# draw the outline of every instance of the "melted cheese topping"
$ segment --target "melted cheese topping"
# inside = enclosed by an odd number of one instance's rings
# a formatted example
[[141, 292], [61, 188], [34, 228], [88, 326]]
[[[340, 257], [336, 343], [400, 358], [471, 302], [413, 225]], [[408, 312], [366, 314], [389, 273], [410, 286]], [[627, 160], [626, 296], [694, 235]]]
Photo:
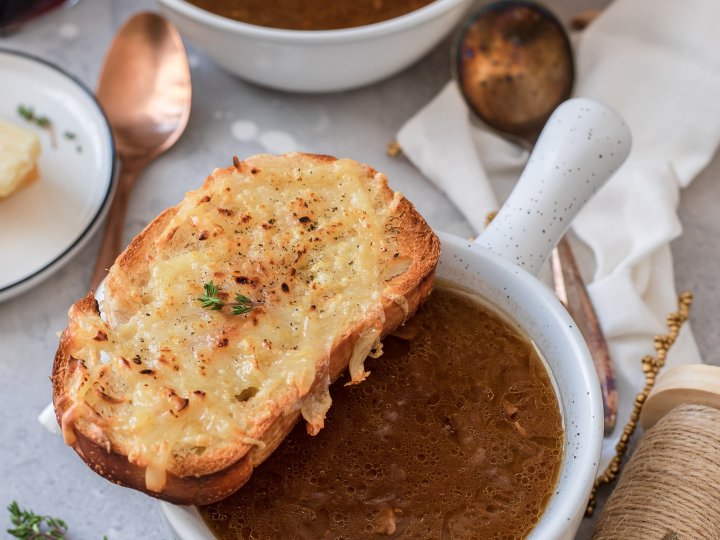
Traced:
[[[188, 194], [155, 242], [145, 267], [126, 277], [117, 265], [109, 272], [110, 294], [101, 309], [107, 320], [85, 314], [76, 329], [71, 356], [81, 362], [69, 387], [74, 420], [99, 425], [89, 414], [77, 419], [86, 408], [106, 423], [113, 446], [127, 451], [130, 462], [146, 467], [147, 488], [160, 492], [175, 458], [204, 453], [207, 448], [258, 444], [271, 419], [301, 408], [312, 434], [320, 430], [331, 399], [326, 390], [306, 399], [318, 372], [327, 372], [328, 351], [360, 321], [370, 320], [369, 329], [362, 333], [350, 363], [354, 382], [365, 377], [362, 362], [378, 338], [383, 322], [380, 257], [385, 248], [383, 231], [387, 214], [393, 210], [379, 203], [377, 193], [384, 181], [367, 181], [368, 169], [346, 160], [292, 169], [288, 157], [259, 156], [239, 167], [246, 172], [216, 171], [202, 189]], [[212, 280], [230, 303], [238, 292], [252, 299], [257, 305], [247, 316], [203, 309], [197, 298], [203, 294], [203, 284]]]

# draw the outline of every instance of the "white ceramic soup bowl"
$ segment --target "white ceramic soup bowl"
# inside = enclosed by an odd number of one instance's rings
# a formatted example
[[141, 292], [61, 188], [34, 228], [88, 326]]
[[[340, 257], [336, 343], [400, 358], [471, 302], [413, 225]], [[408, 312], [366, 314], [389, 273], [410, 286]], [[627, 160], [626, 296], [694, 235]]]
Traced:
[[[536, 540], [573, 539], [583, 516], [598, 466], [603, 434], [603, 407], [597, 376], [588, 349], [574, 322], [550, 290], [534, 276], [566, 230], [573, 216], [624, 161], [630, 148], [630, 135], [623, 121], [606, 105], [587, 99], [574, 99], [562, 104], [549, 120], [515, 189], [495, 219], [474, 243], [449, 234], [440, 233], [442, 252], [437, 271], [438, 277], [474, 292], [518, 324], [537, 346], [554, 383], [562, 415], [565, 438], [563, 459], [556, 486], [546, 509], [528, 538]], [[161, 502], [163, 511], [177, 537], [183, 540], [209, 540], [214, 539], [194, 507], [181, 507]]]
[[303, 92], [327, 92], [345, 90], [373, 83], [400, 71], [422, 57], [453, 29], [471, 4], [471, 0], [438, 0], [405, 15], [370, 25], [345, 29], [316, 31], [288, 30], [252, 25], [220, 16], [199, 8], [184, 0], [158, 0], [162, 12], [177, 25], [182, 34], [205, 51], [215, 62], [235, 75], [258, 84], [281, 90]]

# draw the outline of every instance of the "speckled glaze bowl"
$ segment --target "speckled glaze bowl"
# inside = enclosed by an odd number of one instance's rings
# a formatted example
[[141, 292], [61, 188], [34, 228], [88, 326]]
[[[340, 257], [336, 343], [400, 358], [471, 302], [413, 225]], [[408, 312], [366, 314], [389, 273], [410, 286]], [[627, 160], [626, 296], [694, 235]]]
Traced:
[[[554, 384], [563, 419], [565, 437], [563, 461], [555, 490], [545, 511], [528, 537], [534, 540], [572, 539], [579, 527], [598, 468], [603, 432], [603, 408], [597, 376], [588, 349], [574, 322], [554, 295], [535, 275], [566, 230], [575, 214], [624, 161], [630, 149], [630, 134], [622, 119], [606, 105], [587, 99], [573, 99], [560, 106], [549, 120], [515, 189], [493, 222], [474, 243], [452, 235], [441, 233], [442, 253], [437, 272], [438, 277], [470, 290], [496, 307], [519, 325], [534, 342], [543, 357]], [[212, 536], [195, 509], [162, 503], [163, 512], [177, 537], [183, 540], [213, 540]]]
[[471, 0], [436, 0], [428, 5], [404, 15], [374, 24], [353, 28], [317, 31], [286, 30], [248, 24], [220, 16], [199, 8], [183, 0], [158, 0], [162, 12], [177, 25], [182, 34], [200, 47], [218, 64], [239, 77], [264, 86], [282, 90], [300, 92], [330, 92], [350, 89], [373, 83], [400, 71], [422, 57], [453, 29], [471, 5]]

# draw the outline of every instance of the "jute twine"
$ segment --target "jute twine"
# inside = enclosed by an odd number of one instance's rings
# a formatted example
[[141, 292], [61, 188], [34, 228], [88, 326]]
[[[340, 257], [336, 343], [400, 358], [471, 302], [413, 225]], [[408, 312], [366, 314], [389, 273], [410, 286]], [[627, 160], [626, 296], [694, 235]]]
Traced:
[[627, 539], [658, 540], [683, 540], [720, 539], [720, 410], [707, 406], [686, 404], [674, 409], [645, 434], [625, 468], [596, 525], [593, 540]]

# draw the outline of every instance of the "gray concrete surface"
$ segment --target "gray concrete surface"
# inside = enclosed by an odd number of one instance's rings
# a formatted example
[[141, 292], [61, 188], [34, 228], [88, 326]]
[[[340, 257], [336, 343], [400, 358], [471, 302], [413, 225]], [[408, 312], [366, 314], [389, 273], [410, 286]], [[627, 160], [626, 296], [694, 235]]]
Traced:
[[[148, 168], [131, 200], [125, 235], [126, 241], [162, 209], [178, 200], [216, 165], [229, 164], [233, 153], [243, 157], [263, 150], [256, 142], [241, 142], [231, 136], [231, 124], [238, 119], [252, 120], [262, 132], [277, 130], [289, 133], [305, 150], [353, 157], [372, 164], [389, 175], [394, 188], [406, 192], [433, 227], [463, 235], [471, 233], [468, 225], [451, 204], [406, 161], [387, 157], [384, 149], [402, 123], [433, 96], [449, 78], [448, 39], [423, 60], [397, 76], [366, 89], [324, 96], [308, 96], [277, 93], [249, 85], [220, 71], [201, 52], [190, 46], [194, 80], [193, 108], [188, 131], [175, 148]], [[40, 427], [35, 418], [50, 398], [49, 374], [57, 339], [55, 333], [65, 327], [67, 306], [85, 293], [98, 243], [97, 236], [59, 273], [23, 296], [0, 305], [0, 508], [15, 499], [39, 512], [62, 516], [70, 526], [72, 539], [163, 539], [169, 537], [156, 503], [144, 495], [112, 485], [89, 471], [58, 437], [51, 436]], [[720, 292], [717, 285], [720, 256], [717, 240], [720, 236], [720, 158], [716, 157], [710, 166], [682, 195], [680, 214], [685, 227], [684, 235], [673, 243], [679, 290], [690, 289], [697, 295], [692, 317], [696, 338], [707, 361], [720, 362], [720, 334], [716, 331], [720, 310]], [[93, 88], [106, 50], [114, 32], [132, 12], [155, 7], [151, 0], [82, 0], [72, 9], [51, 16], [7, 38], [0, 38], [0, 45], [34, 53], [64, 66]], [[606, 3], [600, 0], [555, 0], [547, 2], [566, 20], [569, 14]], [[0, 537], [9, 524], [6, 514], [0, 509]], [[578, 538], [589, 538], [591, 522], [585, 521]]]

